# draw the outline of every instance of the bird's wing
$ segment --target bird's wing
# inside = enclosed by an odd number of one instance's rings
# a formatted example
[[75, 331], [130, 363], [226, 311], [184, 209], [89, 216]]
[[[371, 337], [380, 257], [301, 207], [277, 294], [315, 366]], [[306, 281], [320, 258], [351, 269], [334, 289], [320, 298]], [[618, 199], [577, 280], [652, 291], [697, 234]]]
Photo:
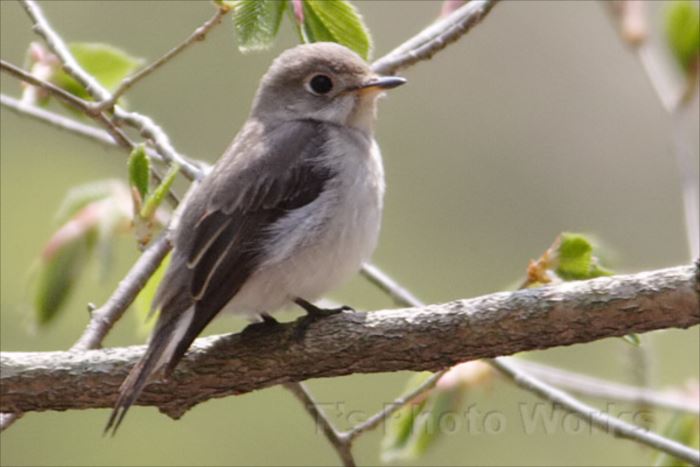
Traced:
[[164, 366], [166, 375], [170, 373], [194, 340], [213, 318], [236, 294], [264, 258], [266, 237], [270, 226], [281, 217], [314, 201], [322, 193], [325, 183], [335, 176], [334, 172], [319, 162], [327, 137], [322, 124], [312, 121], [295, 121], [269, 128], [258, 122], [249, 122], [214, 168], [188, 198], [175, 233], [173, 255], [168, 269], [159, 287], [154, 303], [161, 310], [146, 353], [132, 370], [120, 389], [120, 395], [107, 428], [117, 428], [127, 409], [133, 404], [152, 374]]

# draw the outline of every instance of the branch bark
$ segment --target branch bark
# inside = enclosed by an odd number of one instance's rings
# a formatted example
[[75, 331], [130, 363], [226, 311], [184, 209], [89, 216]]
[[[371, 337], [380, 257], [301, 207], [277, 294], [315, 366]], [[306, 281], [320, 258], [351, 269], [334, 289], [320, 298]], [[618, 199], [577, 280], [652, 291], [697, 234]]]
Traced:
[[[152, 384], [145, 390], [138, 403], [156, 407], [177, 419], [190, 407], [212, 398], [244, 393], [278, 384], [322, 377], [405, 370], [436, 370], [464, 361], [512, 354], [518, 352], [586, 342], [603, 338], [673, 327], [686, 328], [700, 323], [698, 272], [694, 265], [674, 268], [490, 295], [438, 305], [362, 313], [345, 313], [314, 321], [303, 318], [268, 330], [249, 329], [243, 333], [198, 339], [171, 380]], [[110, 407], [127, 372], [144, 350], [143, 346], [84, 352], [8, 352], [0, 354], [0, 411], [40, 411]]]

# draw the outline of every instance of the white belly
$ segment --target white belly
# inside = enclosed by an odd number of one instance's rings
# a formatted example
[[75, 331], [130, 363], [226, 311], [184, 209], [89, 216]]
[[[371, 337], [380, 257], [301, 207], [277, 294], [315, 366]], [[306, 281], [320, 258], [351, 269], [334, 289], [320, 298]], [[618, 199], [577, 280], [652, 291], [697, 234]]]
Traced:
[[279, 220], [272, 229], [274, 246], [259, 269], [253, 274], [240, 291], [224, 309], [228, 312], [251, 314], [268, 313], [289, 305], [297, 297], [312, 301], [348, 280], [370, 257], [376, 246], [380, 228], [384, 187], [384, 178], [380, 152], [375, 142], [371, 141], [370, 146], [358, 147], [359, 154], [347, 154], [348, 144], [343, 144], [343, 150], [331, 151], [333, 160], [329, 162], [339, 169], [339, 175], [327, 184], [319, 198], [310, 204]]

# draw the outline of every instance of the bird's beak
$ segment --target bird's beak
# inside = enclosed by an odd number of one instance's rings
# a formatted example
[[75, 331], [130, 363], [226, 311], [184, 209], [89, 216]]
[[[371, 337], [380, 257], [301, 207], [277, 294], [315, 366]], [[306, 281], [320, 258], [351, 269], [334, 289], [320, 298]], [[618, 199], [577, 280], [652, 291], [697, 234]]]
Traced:
[[376, 77], [372, 78], [355, 89], [361, 92], [370, 91], [380, 91], [394, 88], [403, 85], [408, 81], [405, 78], [393, 76], [385, 76], [381, 77]]

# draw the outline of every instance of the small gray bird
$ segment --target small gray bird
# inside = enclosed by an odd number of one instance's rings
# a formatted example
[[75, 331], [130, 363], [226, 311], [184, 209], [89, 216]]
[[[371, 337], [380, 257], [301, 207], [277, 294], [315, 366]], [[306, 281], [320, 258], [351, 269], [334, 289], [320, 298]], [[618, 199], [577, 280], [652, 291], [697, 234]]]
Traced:
[[298, 46], [280, 54], [262, 79], [248, 120], [210, 173], [189, 192], [171, 223], [172, 258], [152, 305], [160, 312], [146, 352], [122, 384], [120, 394], [105, 431], [116, 431], [128, 409], [157, 372], [169, 376], [193, 341], [219, 312], [227, 311], [272, 321], [268, 313], [295, 303], [313, 315], [324, 311], [310, 303], [351, 277], [371, 255], [378, 240], [384, 192], [384, 177], [380, 151], [373, 137], [377, 98], [383, 91], [406, 83], [402, 77], [378, 77], [357, 54], [335, 43], [318, 43]]

